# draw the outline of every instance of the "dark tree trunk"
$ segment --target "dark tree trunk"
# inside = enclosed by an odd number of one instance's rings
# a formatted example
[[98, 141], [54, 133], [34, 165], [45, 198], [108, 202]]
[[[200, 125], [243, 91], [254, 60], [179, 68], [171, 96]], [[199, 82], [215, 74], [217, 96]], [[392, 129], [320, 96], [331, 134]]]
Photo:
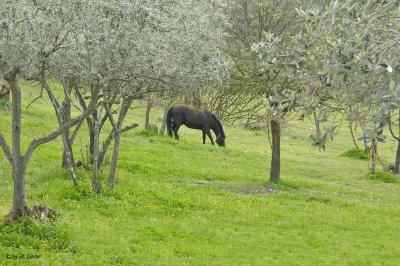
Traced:
[[13, 203], [9, 218], [12, 222], [16, 217], [20, 217], [26, 214], [27, 210], [27, 199], [25, 187], [25, 172], [26, 166], [25, 159], [21, 153], [21, 115], [22, 111], [21, 92], [20, 88], [18, 84], [15, 76], [8, 80], [12, 96], [12, 150], [14, 163], [13, 168], [13, 180], [14, 186]]
[[281, 132], [280, 123], [277, 121], [273, 120], [271, 121], [272, 141], [272, 157], [271, 164], [270, 177], [270, 181], [275, 182], [279, 181], [280, 179], [280, 142]]
[[375, 173], [376, 169], [377, 150], [377, 143], [376, 139], [372, 139], [371, 144], [371, 150], [372, 156], [371, 169], [370, 169], [372, 173]]
[[[61, 106], [47, 83], [43, 71], [42, 76], [42, 87], [46, 90], [49, 97], [51, 101], [57, 117], [58, 123], [60, 128], [70, 123], [71, 121], [71, 109], [70, 96], [72, 91], [69, 85], [66, 80], [63, 80], [64, 95], [64, 99]], [[69, 128], [61, 134], [63, 142], [63, 153], [61, 165], [63, 168], [69, 170], [74, 186], [78, 186], [78, 182], [76, 176], [74, 168], [74, 159], [72, 147], [72, 140], [70, 137], [70, 130]]]
[[203, 108], [202, 107], [202, 105], [201, 94], [200, 89], [198, 89], [192, 92], [193, 101], [193, 104], [194, 108], [199, 109]]
[[[63, 153], [62, 166], [65, 170], [69, 168], [69, 161], [73, 166], [74, 164], [74, 158], [70, 136], [70, 131], [68, 128], [63, 135], [64, 140], [65, 138]], [[60, 109], [60, 116], [62, 123], [66, 123], [70, 122], [71, 118], [71, 106], [69, 96], [66, 95], [66, 99], [64, 99], [64, 101], [62, 105], [63, 107], [61, 111]], [[71, 92], [67, 92], [65, 93], [69, 93]]]
[[171, 99], [167, 105], [166, 107], [165, 105], [163, 119], [162, 124], [160, 128], [160, 134], [163, 135], [164, 135], [165, 130], [166, 126], [166, 122], [167, 112], [175, 99], [172, 99], [172, 101]]
[[[90, 157], [87, 163], [90, 164], [93, 162], [94, 146], [95, 133], [94, 126], [94, 122], [92, 122], [97, 120], [97, 110], [95, 110], [90, 116], [86, 118], [87, 125], [89, 133], [89, 151]], [[78, 99], [81, 106], [83, 110], [87, 110], [87, 106], [84, 97], [81, 92], [78, 86], [74, 86], [74, 90], [75, 94]], [[93, 99], [94, 95], [92, 91], [92, 95], [91, 96], [93, 101]], [[90, 87], [93, 87], [92, 83]]]
[[9, 215], [9, 220], [12, 221], [16, 219], [17, 217], [21, 217], [28, 213], [27, 198], [25, 187], [25, 177], [26, 169], [24, 160], [20, 158], [20, 161], [15, 164], [13, 171], [14, 191], [13, 198], [13, 202], [12, 209]]
[[95, 124], [94, 129], [94, 138], [93, 157], [93, 172], [92, 187], [96, 194], [100, 194], [101, 190], [101, 184], [99, 180], [98, 179], [98, 172], [99, 168], [98, 168], [99, 148], [99, 132], [101, 120], [97, 120], [93, 123]]
[[89, 157], [90, 161], [88, 162], [89, 164], [93, 163], [93, 157], [95, 146], [95, 130], [94, 125], [88, 123], [89, 137]]
[[65, 159], [65, 164], [64, 168], [68, 170], [69, 170], [74, 186], [78, 186], [78, 183], [74, 168], [74, 166], [72, 148], [69, 138], [63, 135], [62, 137], [64, 145], [63, 164]]
[[400, 141], [397, 142], [398, 146], [397, 144], [396, 158], [393, 172], [395, 173], [399, 173], [400, 163]]
[[120, 143], [121, 133], [120, 129], [118, 129], [115, 134], [115, 139], [113, 153], [110, 169], [109, 176], [109, 187], [112, 188], [114, 187], [114, 184], [116, 172], [116, 168], [118, 159]]
[[117, 163], [119, 154], [120, 142], [121, 134], [121, 130], [123, 122], [132, 103], [133, 99], [134, 98], [124, 98], [122, 102], [120, 110], [119, 117], [114, 129], [115, 130], [115, 134], [113, 154], [110, 168], [109, 177], [109, 187], [112, 188], [114, 187], [114, 183], [116, 172]]
[[[370, 153], [372, 146], [371, 149], [368, 145], [368, 143], [365, 137], [363, 141], [364, 143], [364, 150], [366, 153]], [[364, 121], [360, 123], [361, 127], [362, 127], [363, 131], [364, 132], [366, 128], [365, 123]]]
[[145, 130], [150, 130], [150, 114], [152, 107], [153, 104], [151, 99], [149, 98], [147, 101], [147, 105], [145, 117]]
[[[397, 144], [396, 158], [394, 167], [393, 172], [395, 173], [399, 173], [400, 167], [400, 117], [398, 120], [398, 126], [399, 126], [398, 130], [398, 134], [396, 137], [395, 135], [392, 128], [391, 120], [389, 117], [389, 129], [392, 135], [397, 141], [398, 146]], [[397, 109], [398, 113], [400, 114], [400, 108]]]
[[[13, 182], [14, 188], [13, 201], [12, 208], [5, 222], [12, 222], [17, 218], [30, 213], [27, 203], [27, 197], [25, 185], [25, 181], [26, 167], [33, 153], [37, 147], [54, 139], [64, 133], [68, 129], [83, 121], [93, 110], [95, 105], [92, 101], [86, 111], [81, 115], [60, 127], [56, 130], [45, 136], [32, 140], [24, 156], [21, 153], [21, 117], [22, 112], [21, 91], [17, 81], [18, 69], [14, 69], [7, 73], [4, 77], [9, 84], [12, 98], [12, 117], [11, 148], [7, 143], [2, 133], [0, 131], [0, 146], [4, 153], [12, 169]], [[97, 93], [97, 90], [93, 92]]]
[[109, 146], [115, 135], [115, 130], [113, 127], [112, 129], [108, 136], [103, 142], [101, 151], [99, 152], [98, 161], [98, 167], [100, 168], [103, 166], [104, 160], [106, 156], [106, 153], [109, 147]]
[[[64, 143], [63, 155], [62, 162], [62, 166], [64, 169], [68, 169], [68, 156], [70, 159], [71, 165], [75, 165], [75, 157], [73, 153], [72, 146], [72, 142], [70, 138], [67, 138], [67, 136], [65, 136], [66, 143]], [[66, 154], [71, 153], [68, 155]]]
[[167, 114], [169, 107], [168, 107], [164, 109], [164, 113], [161, 127], [160, 128], [160, 134], [163, 135], [164, 135], [165, 130], [166, 126], [166, 120]]
[[313, 114], [316, 130], [316, 134], [317, 136], [321, 136], [320, 123], [319, 119], [318, 118], [315, 110], [313, 110]]

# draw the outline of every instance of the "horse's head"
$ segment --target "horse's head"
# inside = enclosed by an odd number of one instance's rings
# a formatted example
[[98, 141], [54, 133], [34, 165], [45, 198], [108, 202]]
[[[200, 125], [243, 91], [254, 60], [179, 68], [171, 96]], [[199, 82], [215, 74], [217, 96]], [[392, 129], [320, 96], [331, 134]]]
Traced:
[[221, 123], [216, 117], [215, 115], [212, 115], [214, 120], [216, 123], [216, 125], [214, 129], [213, 128], [215, 135], [216, 133], [216, 143], [221, 147], [225, 147], [225, 141], [226, 137]]
[[220, 135], [217, 135], [216, 142], [219, 146], [224, 147], [225, 147], [225, 136], [221, 135], [223, 134], [218, 134]]

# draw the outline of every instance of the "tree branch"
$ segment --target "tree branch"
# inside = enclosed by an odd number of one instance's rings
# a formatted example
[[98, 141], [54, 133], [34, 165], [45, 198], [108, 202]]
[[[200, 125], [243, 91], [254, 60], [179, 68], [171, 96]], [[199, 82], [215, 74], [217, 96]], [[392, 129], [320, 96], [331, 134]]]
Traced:
[[52, 140], [56, 138], [60, 135], [66, 130], [76, 125], [86, 118], [94, 111], [95, 107], [95, 103], [96, 102], [92, 101], [86, 110], [81, 115], [60, 127], [59, 128], [48, 135], [42, 137], [37, 139], [34, 139], [29, 146], [25, 155], [25, 165], [28, 162], [34, 150], [39, 146]]
[[42, 98], [42, 90], [41, 88], [40, 95], [36, 97], [27, 105], [26, 109], [30, 109], [29, 108], [33, 103]]
[[129, 126], [124, 127], [126, 128], [121, 129], [121, 133], [123, 133], [135, 128], [138, 127], [138, 124], [135, 123]]
[[[106, 153], [111, 142], [115, 135], [116, 131], [114, 128], [113, 128], [106, 139], [103, 143], [101, 153], [100, 151], [99, 156], [98, 163], [99, 167], [101, 167], [103, 163], [105, 156]], [[121, 128], [121, 133], [127, 132], [128, 131], [139, 126], [135, 123], [133, 124], [122, 129]]]
[[111, 109], [109, 104], [107, 103], [105, 103], [104, 106], [108, 117], [112, 126], [116, 131], [117, 129], [117, 124], [115, 122], [114, 118], [113, 118]]
[[387, 119], [389, 130], [393, 138], [400, 142], [400, 137], [398, 137], [395, 135], [392, 127], [391, 115], [389, 112], [389, 115]]
[[70, 141], [71, 145], [72, 145], [80, 129], [84, 122], [84, 118], [83, 120], [79, 122], [74, 131], [71, 137], [70, 136]]
[[4, 137], [2, 133], [0, 133], [0, 146], [2, 149], [8, 161], [12, 167], [13, 169], [14, 167], [14, 163], [13, 156], [11, 150]]

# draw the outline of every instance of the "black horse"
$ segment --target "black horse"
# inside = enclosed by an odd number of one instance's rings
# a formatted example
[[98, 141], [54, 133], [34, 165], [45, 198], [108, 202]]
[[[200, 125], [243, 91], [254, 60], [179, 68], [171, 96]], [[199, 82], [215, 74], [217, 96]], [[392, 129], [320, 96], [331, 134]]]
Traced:
[[203, 144], [205, 144], [206, 136], [207, 135], [211, 141], [212, 145], [214, 145], [213, 138], [209, 130], [212, 129], [216, 136], [216, 141], [219, 146], [225, 147], [225, 139], [226, 137], [221, 123], [214, 114], [206, 110], [202, 110], [192, 109], [184, 105], [179, 105], [170, 108], [167, 112], [166, 120], [167, 124], [168, 133], [172, 138], [172, 129], [175, 135], [175, 139], [179, 140], [179, 135], [177, 134], [180, 127], [183, 124], [190, 128], [202, 130], [203, 134]]

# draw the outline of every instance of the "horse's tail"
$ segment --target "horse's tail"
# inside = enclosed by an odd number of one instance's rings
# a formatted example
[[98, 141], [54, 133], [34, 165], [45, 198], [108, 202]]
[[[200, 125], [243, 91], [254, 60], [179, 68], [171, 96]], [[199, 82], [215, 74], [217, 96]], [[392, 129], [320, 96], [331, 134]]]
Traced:
[[172, 113], [173, 107], [172, 107], [168, 109], [166, 117], [166, 121], [168, 133], [169, 136], [172, 137]]

